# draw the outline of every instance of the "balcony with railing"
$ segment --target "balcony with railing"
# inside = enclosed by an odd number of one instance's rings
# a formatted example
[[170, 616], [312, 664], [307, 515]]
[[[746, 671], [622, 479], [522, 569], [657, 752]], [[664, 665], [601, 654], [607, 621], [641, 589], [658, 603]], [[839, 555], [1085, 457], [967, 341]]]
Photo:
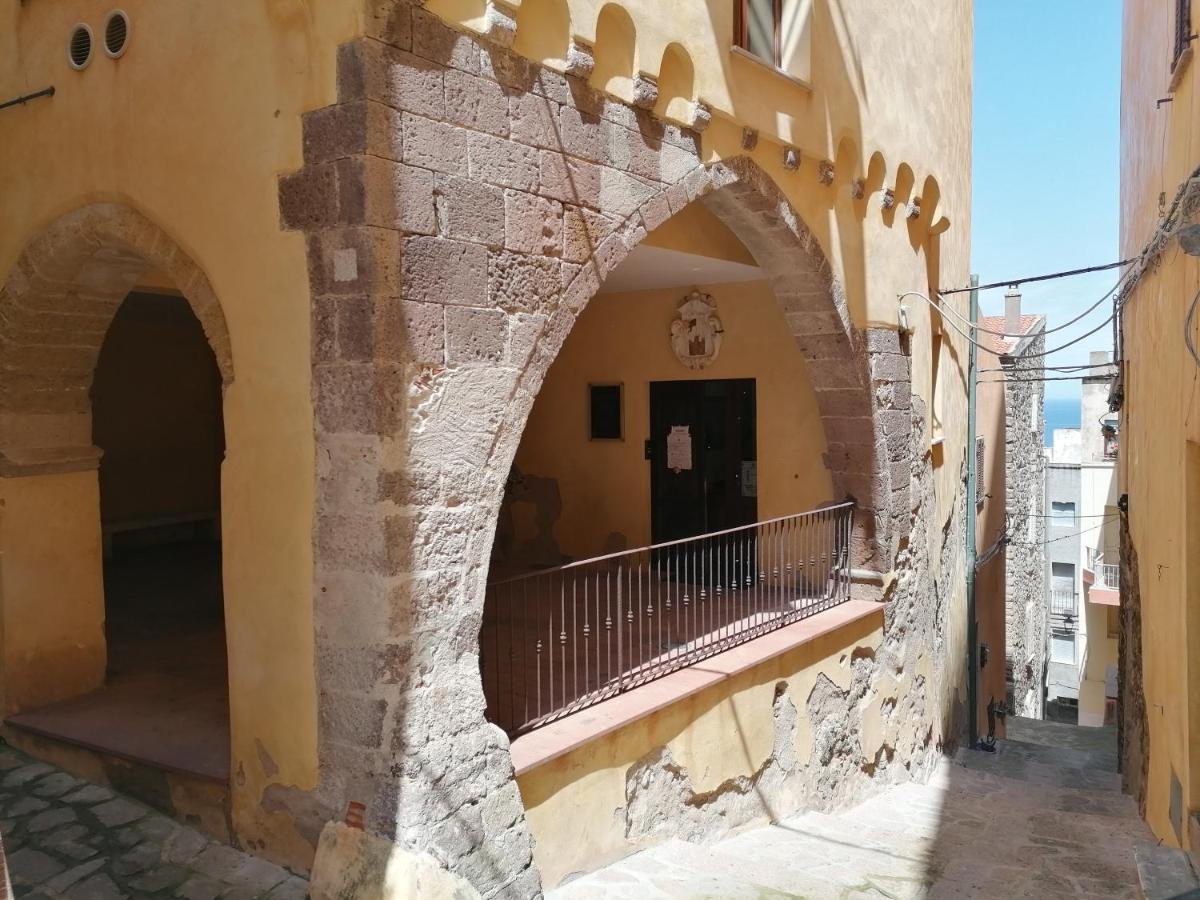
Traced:
[[1088, 565], [1085, 571], [1085, 583], [1089, 585], [1087, 598], [1089, 602], [1101, 605], [1114, 606], [1119, 605], [1120, 577], [1120, 567], [1118, 562], [1111, 558], [1107, 559], [1104, 552], [1095, 548], [1088, 548]]
[[1052, 590], [1050, 600], [1050, 614], [1052, 627], [1063, 630], [1074, 631], [1078, 629], [1078, 622], [1079, 616], [1077, 595], [1074, 591]]
[[480, 646], [481, 668], [489, 718], [512, 735], [524, 733], [847, 601], [850, 596], [849, 544], [852, 504], [845, 504], [741, 527], [612, 554], [488, 583]]

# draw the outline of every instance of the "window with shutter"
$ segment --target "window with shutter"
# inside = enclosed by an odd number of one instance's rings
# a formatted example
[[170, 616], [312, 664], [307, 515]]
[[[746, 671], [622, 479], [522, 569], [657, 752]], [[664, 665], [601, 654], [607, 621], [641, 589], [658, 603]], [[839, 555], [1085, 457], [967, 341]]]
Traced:
[[1191, 30], [1191, 0], [1175, 0], [1175, 22], [1171, 70], [1174, 73], [1186, 51], [1190, 48], [1190, 43], [1193, 38]]
[[812, 0], [734, 0], [735, 24], [734, 44], [774, 68], [807, 83], [811, 74], [811, 34]]
[[976, 494], [975, 499], [977, 506], [983, 503], [985, 496], [985, 439], [981, 436], [977, 437], [975, 450], [976, 456], [975, 466], [976, 470]]

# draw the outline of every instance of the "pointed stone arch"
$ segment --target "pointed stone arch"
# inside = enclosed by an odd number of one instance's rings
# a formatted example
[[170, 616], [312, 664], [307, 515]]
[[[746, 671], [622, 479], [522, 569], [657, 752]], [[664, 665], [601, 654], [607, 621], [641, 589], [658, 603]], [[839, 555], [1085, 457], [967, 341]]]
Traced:
[[230, 340], [222, 309], [205, 274], [159, 226], [131, 207], [118, 203], [98, 203], [80, 207], [58, 218], [29, 243], [16, 262], [0, 291], [0, 475], [33, 474], [94, 467], [98, 456], [91, 446], [89, 390], [100, 348], [116, 309], [144, 274], [152, 270], [167, 276], [186, 299], [200, 322], [212, 348], [225, 386], [235, 377]]

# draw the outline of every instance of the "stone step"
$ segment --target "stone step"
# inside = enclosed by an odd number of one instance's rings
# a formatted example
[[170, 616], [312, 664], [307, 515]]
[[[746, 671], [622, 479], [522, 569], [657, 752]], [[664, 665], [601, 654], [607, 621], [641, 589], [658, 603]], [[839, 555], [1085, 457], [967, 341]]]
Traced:
[[1025, 758], [1018, 752], [989, 752], [961, 748], [954, 757], [955, 765], [970, 770], [982, 772], [1035, 785], [1088, 791], [1121, 793], [1121, 776], [1113, 771], [1045, 763]]
[[1135, 845], [1134, 852], [1141, 892], [1145, 900], [1200, 900], [1200, 881], [1186, 852], [1182, 850], [1148, 842], [1142, 842]]
[[1065, 747], [1053, 747], [1022, 740], [1009, 738], [997, 741], [998, 754], [1019, 757], [1028, 761], [1049, 765], [1057, 765], [1074, 769], [1086, 769], [1116, 773], [1117, 769], [1117, 755], [1115, 747], [1110, 750], [1087, 750]]

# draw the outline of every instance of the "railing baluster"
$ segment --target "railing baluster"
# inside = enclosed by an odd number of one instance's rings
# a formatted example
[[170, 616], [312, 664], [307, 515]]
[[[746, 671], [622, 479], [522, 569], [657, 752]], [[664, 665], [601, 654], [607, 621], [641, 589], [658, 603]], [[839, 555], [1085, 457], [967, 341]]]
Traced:
[[850, 599], [852, 504], [846, 504], [620, 553], [488, 583], [482, 627], [492, 633], [480, 636], [481, 674], [488, 716], [514, 735]]

